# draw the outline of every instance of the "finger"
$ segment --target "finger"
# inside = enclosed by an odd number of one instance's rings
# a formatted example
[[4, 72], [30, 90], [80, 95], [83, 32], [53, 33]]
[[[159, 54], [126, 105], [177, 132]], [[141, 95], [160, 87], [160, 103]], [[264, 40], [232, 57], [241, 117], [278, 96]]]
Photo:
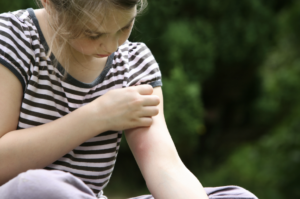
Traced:
[[142, 127], [148, 127], [152, 125], [153, 124], [153, 120], [152, 117], [141, 117], [139, 120], [139, 125], [137, 126]]
[[150, 85], [140, 85], [135, 87], [140, 94], [143, 95], [151, 95], [153, 92], [153, 87]]
[[148, 95], [146, 96], [142, 96], [142, 101], [143, 99], [142, 104], [144, 106], [155, 106], [159, 105], [160, 101], [159, 97], [155, 95]]
[[142, 108], [142, 109], [139, 114], [139, 117], [150, 117], [158, 115], [159, 111], [158, 107], [156, 106], [150, 106], [146, 107]]

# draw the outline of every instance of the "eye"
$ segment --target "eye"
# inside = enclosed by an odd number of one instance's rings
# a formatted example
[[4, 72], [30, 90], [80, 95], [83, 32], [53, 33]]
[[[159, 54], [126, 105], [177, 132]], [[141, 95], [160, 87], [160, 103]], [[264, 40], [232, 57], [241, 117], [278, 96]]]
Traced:
[[131, 24], [130, 26], [125, 27], [121, 30], [124, 30], [122, 31], [127, 30], [131, 28]]
[[122, 31], [126, 31], [132, 28], [133, 24], [133, 21], [131, 24], [125, 27], [120, 30], [122, 33]]
[[90, 39], [95, 40], [99, 39], [102, 35], [87, 35]]
[[96, 40], [100, 38], [103, 34], [96, 34], [89, 31], [85, 31], [84, 34], [85, 36], [92, 40]]

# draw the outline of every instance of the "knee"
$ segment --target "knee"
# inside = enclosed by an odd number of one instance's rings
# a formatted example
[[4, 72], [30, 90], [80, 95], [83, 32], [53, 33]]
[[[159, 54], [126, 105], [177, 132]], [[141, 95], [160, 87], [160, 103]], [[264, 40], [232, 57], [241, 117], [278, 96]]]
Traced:
[[231, 198], [229, 199], [257, 199], [257, 198], [254, 194], [247, 190], [241, 187], [237, 186], [222, 186], [220, 187], [214, 187], [204, 188], [206, 192], [210, 199], [218, 198], [220, 199], [224, 198], [225, 199]]

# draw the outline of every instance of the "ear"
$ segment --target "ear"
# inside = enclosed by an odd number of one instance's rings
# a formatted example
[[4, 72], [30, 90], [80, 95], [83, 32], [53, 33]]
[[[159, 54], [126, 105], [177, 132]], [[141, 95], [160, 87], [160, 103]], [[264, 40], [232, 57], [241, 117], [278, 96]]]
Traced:
[[41, 2], [46, 11], [49, 13], [50, 9], [50, 1], [48, 0], [41, 0]]

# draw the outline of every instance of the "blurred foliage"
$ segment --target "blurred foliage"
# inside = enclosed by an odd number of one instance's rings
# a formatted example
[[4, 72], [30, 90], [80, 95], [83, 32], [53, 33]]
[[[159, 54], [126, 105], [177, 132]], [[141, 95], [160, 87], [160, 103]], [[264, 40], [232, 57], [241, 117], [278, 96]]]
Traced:
[[[169, 89], [164, 89], [164, 94], [165, 96], [164, 101], [167, 103], [164, 103], [165, 115], [167, 124], [172, 123], [175, 125], [169, 125], [169, 131], [172, 132], [172, 137], [175, 144], [178, 150], [184, 152], [188, 152], [185, 154], [181, 154], [185, 157], [190, 155], [190, 152], [196, 148], [198, 143], [198, 138], [203, 132], [203, 126], [202, 122], [203, 115], [203, 111], [201, 102], [199, 102], [200, 90], [198, 85], [194, 83], [190, 83], [187, 76], [182, 69], [175, 67], [171, 72], [170, 78], [164, 81], [164, 86]], [[187, 124], [189, 125], [182, 125]]]
[[6, 1], [2, 0], [1, 2], [0, 0], [0, 13], [4, 12], [13, 11], [17, 10], [18, 9], [22, 9], [31, 8], [36, 8], [37, 6], [35, 0], [12, 0]]
[[[299, 183], [300, 172], [297, 170], [300, 162], [300, 52], [300, 29], [298, 24], [300, 20], [300, 2], [296, 0], [208, 0], [173, 0], [169, 1], [151, 0], [147, 9], [136, 21], [135, 29], [130, 40], [146, 42], [159, 63], [163, 76], [164, 107], [167, 124], [180, 155], [186, 165], [200, 180], [204, 186], [218, 186], [230, 184], [240, 185], [251, 191], [261, 198], [283, 199], [288, 198], [300, 198]], [[124, 138], [113, 177], [106, 191], [109, 196], [120, 195], [127, 197], [148, 193], [145, 184]], [[21, 8], [36, 7], [34, 0], [0, 1], [0, 12], [9, 11]]]

